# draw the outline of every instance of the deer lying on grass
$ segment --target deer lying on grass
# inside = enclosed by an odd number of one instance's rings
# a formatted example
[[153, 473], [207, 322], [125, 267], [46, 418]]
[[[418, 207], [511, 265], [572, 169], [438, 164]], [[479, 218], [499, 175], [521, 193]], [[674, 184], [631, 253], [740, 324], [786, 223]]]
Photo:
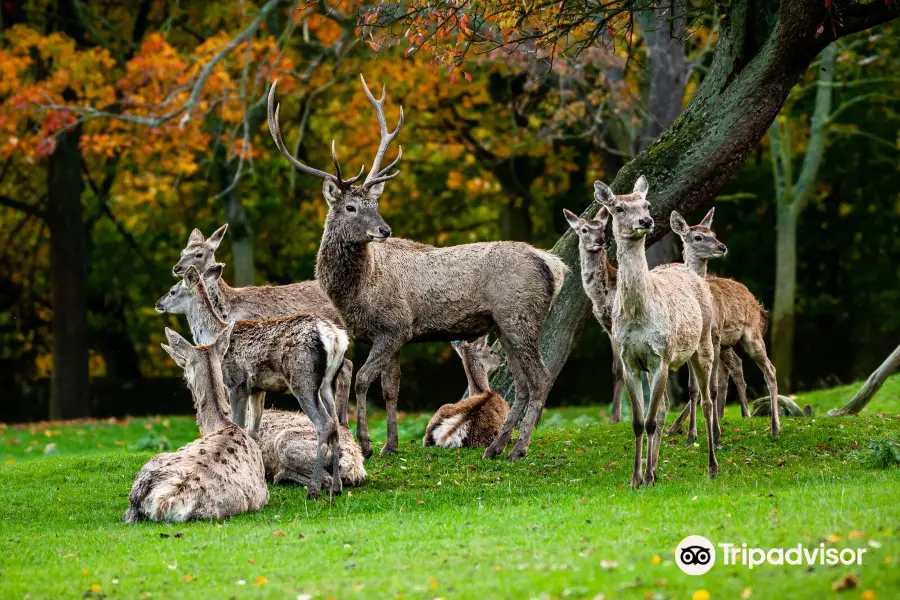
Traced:
[[[306, 281], [280, 286], [252, 286], [232, 288], [222, 278], [208, 282], [208, 290], [218, 313], [225, 321], [258, 320], [287, 316], [298, 313], [308, 313], [328, 320], [343, 328], [340, 317], [317, 281]], [[186, 246], [181, 252], [180, 260], [173, 266], [172, 274], [182, 278], [189, 268], [193, 266], [203, 275], [216, 264], [215, 252], [221, 243], [228, 226], [224, 224], [205, 240], [202, 232], [195, 228], [190, 235]], [[337, 383], [336, 397], [341, 408], [339, 415], [343, 425], [347, 426], [347, 411], [353, 366], [351, 361], [345, 359]], [[265, 392], [260, 392], [261, 396], [254, 400], [264, 403]], [[220, 270], [225, 264], [218, 263]]]
[[610, 422], [621, 422], [621, 402], [624, 383], [624, 372], [620, 356], [612, 337], [612, 310], [617, 284], [617, 269], [609, 263], [606, 250], [606, 236], [605, 231], [609, 218], [609, 211], [602, 206], [594, 219], [583, 219], [567, 209], [562, 209], [570, 227], [578, 234], [579, 242], [580, 265], [583, 287], [593, 306], [593, 314], [610, 338], [613, 360], [612, 368], [613, 380], [613, 405]]
[[[293, 482], [305, 486], [310, 486], [317, 454], [317, 433], [315, 427], [306, 414], [274, 410], [266, 410], [261, 417], [258, 440], [265, 468], [266, 478], [277, 483]], [[339, 463], [339, 477], [344, 486], [360, 486], [365, 480], [367, 475], [364, 465], [364, 458], [351, 433], [346, 426], [338, 426], [338, 435], [341, 452]], [[323, 485], [331, 490], [333, 473], [326, 472], [323, 477]], [[331, 463], [332, 458], [329, 452], [326, 456], [326, 464]]]
[[[332, 473], [339, 473], [340, 451], [333, 391], [334, 380], [348, 345], [347, 334], [331, 322], [305, 313], [258, 321], [243, 320], [235, 322], [229, 351], [222, 362], [224, 384], [238, 423], [245, 423], [248, 397], [260, 398], [259, 391], [283, 392], [288, 391], [298, 399], [301, 407], [315, 425], [318, 436], [318, 449], [308, 491], [308, 498], [317, 498], [322, 484], [326, 454], [331, 450]], [[184, 280], [157, 303], [157, 311], [186, 310], [195, 338], [200, 344], [214, 338], [230, 325], [220, 318], [213, 305], [204, 282], [192, 265], [186, 272]], [[261, 402], [254, 402], [247, 431], [254, 439], [259, 439], [260, 420], [263, 413]], [[335, 477], [330, 492], [341, 493], [340, 478]], [[179, 288], [187, 292], [188, 308], [182, 308], [185, 302], [180, 295]]]
[[[691, 228], [680, 214], [673, 212], [670, 217], [672, 229], [682, 240], [685, 266], [707, 280], [713, 298], [721, 347], [731, 355], [726, 359], [734, 370], [739, 364], [731, 349], [738, 343], [761, 369], [765, 378], [770, 395], [771, 433], [777, 437], [780, 433], [776, 371], [767, 356], [764, 339], [767, 322], [766, 311], [746, 286], [734, 280], [707, 275], [707, 264], [709, 259], [724, 256], [728, 250], [716, 237], [711, 229], [714, 213], [712, 208], [699, 224]], [[696, 436], [694, 400], [689, 402], [690, 416], [688, 439], [689, 445]], [[745, 390], [741, 395], [742, 414], [746, 417], [748, 413]], [[684, 412], [670, 428], [670, 432], [677, 432], [685, 416]], [[721, 415], [724, 410], [724, 394], [717, 399], [717, 414]], [[738, 378], [743, 382], [742, 370]]]
[[462, 360], [468, 381], [468, 397], [458, 402], [441, 406], [428, 423], [423, 441], [425, 447], [435, 445], [446, 449], [468, 447], [486, 447], [495, 439], [508, 415], [510, 408], [499, 394], [491, 390], [488, 378], [491, 372], [500, 366], [503, 361], [502, 357], [494, 353], [487, 341], [486, 335], [473, 342], [455, 341], [452, 346]]
[[[407, 240], [391, 238], [391, 230], [377, 210], [385, 182], [400, 173], [389, 173], [402, 157], [401, 149], [393, 162], [382, 169], [381, 162], [390, 143], [397, 137], [403, 122], [402, 108], [398, 126], [389, 133], [384, 112], [385, 93], [376, 101], [361, 76], [363, 90], [376, 112], [382, 138], [371, 168], [360, 185], [353, 185], [363, 176], [364, 168], [354, 177], [344, 179], [332, 144], [335, 175], [307, 166], [291, 155], [281, 137], [274, 82], [268, 96], [268, 124], [277, 148], [297, 170], [323, 179], [323, 194], [329, 207], [316, 265], [316, 275], [354, 339], [373, 345], [366, 362], [358, 372], [355, 386], [359, 423], [366, 423], [365, 400], [370, 383], [379, 375], [388, 414], [387, 437], [382, 456], [398, 451], [397, 410], [400, 377], [399, 350], [409, 342], [473, 340], [496, 328], [516, 381], [516, 402], [496, 439], [484, 453], [486, 459], [503, 452], [517, 423], [521, 433], [508, 458], [512, 460], [524, 457], [549, 389], [549, 374], [539, 353], [539, 335], [554, 299], [559, 292], [567, 267], [558, 257], [521, 242], [490, 242], [438, 248]], [[370, 439], [360, 436], [359, 441], [366, 457], [371, 454]]]
[[142, 520], [180, 522], [195, 519], [218, 519], [261, 509], [268, 501], [262, 453], [257, 445], [241, 427], [232, 422], [222, 377], [221, 361], [227, 350], [233, 325], [229, 326], [209, 345], [194, 347], [176, 332], [166, 329], [168, 345], [161, 345], [178, 365], [184, 369], [187, 385], [191, 390], [197, 414], [197, 422], [202, 437], [171, 453], [162, 453], [151, 458], [139, 472], [130, 492], [128, 509], [123, 516], [123, 522], [132, 523]]
[[[635, 444], [632, 486], [653, 485], [658, 478], [657, 469], [662, 430], [667, 410], [666, 387], [669, 372], [690, 361], [698, 380], [708, 435], [708, 475], [714, 479], [718, 471], [712, 432], [717, 421], [709, 390], [709, 380], [715, 360], [715, 350], [712, 333], [713, 321], [713, 303], [707, 282], [683, 265], [664, 265], [649, 271], [645, 254], [645, 236], [654, 228], [647, 201], [648, 183], [642, 175], [637, 181], [631, 194], [616, 196], [603, 182], [595, 182], [595, 198], [612, 216], [618, 263], [617, 284], [612, 310], [612, 336], [622, 358], [631, 405]], [[643, 391], [640, 376], [641, 369], [652, 374], [651, 396], [646, 421], [643, 416]], [[643, 434], [648, 436], [647, 471], [642, 475]]]

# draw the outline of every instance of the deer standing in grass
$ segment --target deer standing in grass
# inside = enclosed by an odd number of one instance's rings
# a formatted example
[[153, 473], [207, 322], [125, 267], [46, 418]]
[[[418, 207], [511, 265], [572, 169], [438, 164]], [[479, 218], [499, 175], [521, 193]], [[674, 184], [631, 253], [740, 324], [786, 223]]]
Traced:
[[195, 519], [218, 519], [260, 509], [268, 503], [268, 496], [262, 454], [258, 446], [243, 429], [232, 421], [222, 377], [221, 361], [227, 350], [233, 325], [229, 326], [209, 345], [195, 347], [178, 334], [166, 328], [167, 344], [161, 345], [178, 365], [184, 369], [187, 384], [191, 391], [197, 413], [197, 422], [202, 437], [171, 453], [162, 453], [151, 458], [139, 472], [129, 495], [129, 507], [123, 517], [123, 522], [132, 523], [142, 520], [180, 522]]
[[[340, 317], [317, 281], [313, 280], [278, 286], [252, 286], [233, 288], [220, 277], [207, 283], [208, 291], [221, 318], [229, 322], [241, 320], [259, 320], [287, 316], [298, 313], [308, 313], [328, 320], [343, 328]], [[173, 275], [182, 278], [189, 268], [193, 266], [203, 275], [216, 263], [215, 252], [222, 241], [229, 225], [225, 224], [206, 239], [196, 227], [190, 234], [187, 245], [181, 252], [180, 259], [172, 268]], [[337, 381], [336, 397], [341, 410], [339, 414], [341, 424], [347, 426], [347, 409], [352, 378], [353, 363], [345, 358]], [[260, 396], [252, 398], [255, 403], [264, 403], [265, 391], [259, 391]]]
[[[378, 202], [386, 182], [400, 173], [390, 173], [402, 156], [401, 149], [393, 162], [383, 169], [381, 163], [390, 143], [397, 137], [403, 122], [403, 112], [395, 130], [389, 133], [384, 112], [385, 93], [376, 101], [361, 76], [364, 93], [375, 109], [382, 138], [369, 172], [360, 185], [353, 185], [363, 177], [364, 167], [357, 176], [344, 180], [332, 142], [335, 175], [307, 166], [291, 155], [281, 137], [274, 82], [268, 95], [268, 123], [277, 148], [297, 170], [323, 179], [323, 194], [329, 207], [316, 264], [316, 275], [353, 338], [372, 345], [367, 361], [358, 371], [355, 386], [359, 420], [365, 423], [365, 398], [370, 385], [379, 375], [388, 414], [387, 437], [382, 456], [398, 451], [397, 406], [400, 378], [399, 350], [408, 343], [475, 339], [496, 329], [516, 383], [516, 402], [496, 439], [485, 451], [484, 458], [495, 457], [505, 449], [518, 423], [520, 437], [508, 456], [511, 461], [525, 456], [549, 389], [550, 377], [539, 352], [540, 332], [568, 269], [557, 256], [520, 242], [486, 242], [439, 248], [391, 237], [392, 231], [379, 213]], [[371, 440], [361, 435], [359, 441], [366, 457], [371, 454]]]
[[[682, 240], [685, 265], [707, 281], [714, 301], [721, 351], [721, 361], [729, 365], [727, 370], [737, 381], [743, 416], [749, 417], [743, 374], [739, 361], [732, 348], [739, 344], [763, 372], [770, 395], [771, 419], [771, 433], [777, 437], [780, 433], [776, 372], [766, 353], [764, 338], [767, 321], [766, 311], [746, 286], [734, 280], [707, 275], [707, 264], [709, 260], [724, 256], [728, 250], [717, 238], [711, 228], [715, 209], [711, 209], [697, 226], [689, 226], [679, 213], [673, 212], [670, 217], [672, 229]], [[690, 412], [688, 439], [689, 444], [696, 438], [695, 395], [692, 391], [692, 398], [685, 410], [670, 428], [670, 432], [678, 431], [689, 408]], [[723, 385], [720, 386], [716, 409], [719, 416], [723, 415], [725, 396], [723, 388], [727, 388], [727, 374]]]
[[491, 390], [488, 379], [491, 372], [500, 366], [503, 361], [502, 357], [492, 351], [491, 345], [487, 341], [486, 335], [473, 342], [457, 341], [453, 342], [453, 347], [463, 362], [468, 382], [468, 397], [458, 402], [441, 406], [428, 423], [423, 441], [425, 447], [435, 445], [445, 448], [486, 447], [495, 439], [507, 417], [509, 412], [509, 406], [499, 394]]
[[[318, 450], [308, 489], [308, 498], [317, 498], [322, 485], [326, 455], [331, 458], [331, 473], [338, 473], [341, 456], [333, 391], [334, 381], [349, 343], [345, 332], [329, 321], [305, 313], [258, 321], [243, 320], [234, 322], [230, 349], [222, 362], [223, 378], [233, 412], [242, 416], [235, 422], [245, 422], [248, 397], [260, 398], [259, 391], [288, 392], [295, 396], [317, 430]], [[195, 340], [201, 343], [213, 339], [229, 326], [216, 311], [203, 280], [192, 265], [186, 270], [185, 279], [157, 302], [157, 311], [186, 310]], [[263, 409], [261, 403], [254, 401], [247, 431], [253, 438], [258, 439]], [[331, 493], [341, 493], [340, 477], [333, 477]], [[181, 299], [179, 290], [185, 290], [188, 300]], [[185, 301], [188, 308], [180, 308]]]
[[[612, 216], [618, 266], [616, 293], [612, 309], [612, 336], [622, 358], [631, 405], [635, 444], [632, 486], [653, 485], [658, 477], [657, 468], [661, 437], [667, 411], [666, 386], [669, 373], [689, 361], [697, 376], [708, 433], [708, 475], [713, 479], [718, 472], [713, 435], [715, 412], [710, 396], [709, 381], [715, 359], [712, 331], [713, 323], [713, 303], [707, 282], [683, 265], [664, 265], [649, 271], [645, 253], [645, 236], [654, 228], [647, 201], [648, 183], [642, 175], [637, 181], [631, 194], [616, 196], [603, 182], [595, 182], [595, 198]], [[651, 373], [651, 395], [647, 417], [644, 421], [643, 392], [640, 376], [641, 369]], [[647, 470], [642, 474], [643, 433], [647, 434]]]
[[624, 384], [624, 371], [619, 353], [612, 336], [612, 309], [617, 287], [617, 269], [609, 263], [606, 250], [606, 236], [605, 231], [609, 218], [609, 212], [605, 207], [601, 207], [594, 219], [585, 219], [566, 209], [562, 209], [568, 223], [578, 236], [581, 274], [583, 287], [592, 304], [594, 316], [610, 338], [613, 360], [612, 368], [613, 380], [613, 404], [610, 422], [620, 422], [622, 393]]

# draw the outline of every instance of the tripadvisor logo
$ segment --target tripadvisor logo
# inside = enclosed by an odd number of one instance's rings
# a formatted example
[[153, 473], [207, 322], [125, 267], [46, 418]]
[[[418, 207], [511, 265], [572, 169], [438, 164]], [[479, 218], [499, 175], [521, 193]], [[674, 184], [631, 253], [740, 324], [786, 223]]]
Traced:
[[[793, 565], [861, 565], [867, 548], [830, 548], [821, 543], [816, 547], [806, 547], [801, 544], [788, 548], [771, 548], [767, 550], [761, 548], [749, 547], [745, 542], [739, 545], [731, 543], [718, 543], [722, 557], [722, 564], [729, 566], [739, 565], [750, 569], [765, 564], [776, 566]], [[682, 540], [678, 545], [675, 553], [676, 563], [683, 572], [689, 575], [704, 575], [716, 564], [716, 549], [714, 544], [704, 536], [692, 535]]]

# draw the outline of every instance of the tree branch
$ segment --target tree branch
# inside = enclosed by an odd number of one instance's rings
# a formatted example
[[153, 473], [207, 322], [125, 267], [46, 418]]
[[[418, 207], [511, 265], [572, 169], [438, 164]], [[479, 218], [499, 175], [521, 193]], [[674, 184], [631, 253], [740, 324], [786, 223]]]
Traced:
[[4, 206], [24, 213], [42, 220], [46, 220], [46, 215], [45, 211], [26, 203], [9, 197], [4, 195], [0, 195], [0, 206]]

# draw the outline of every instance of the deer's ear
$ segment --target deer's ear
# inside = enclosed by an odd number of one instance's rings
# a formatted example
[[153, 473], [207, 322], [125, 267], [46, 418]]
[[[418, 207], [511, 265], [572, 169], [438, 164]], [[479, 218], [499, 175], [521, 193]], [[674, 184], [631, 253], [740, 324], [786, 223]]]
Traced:
[[204, 241], [204, 237], [202, 233], [198, 228], [194, 228], [189, 237], [188, 245], [197, 244], [202, 244]]
[[609, 211], [605, 206], [601, 206], [596, 216], [596, 220], [600, 222], [602, 228], [605, 229], [611, 215]]
[[597, 202], [605, 206], [611, 206], [615, 201], [615, 196], [609, 186], [599, 181], [594, 181], [594, 197]]
[[713, 220], [714, 215], [715, 207], [712, 207], [703, 219], [699, 225], [709, 228], [711, 228]]
[[376, 200], [383, 194], [385, 182], [380, 182], [374, 185], [369, 188], [368, 193], [370, 197]]
[[689, 233], [689, 228], [685, 220], [677, 211], [673, 211], [670, 216], [670, 223], [672, 231], [678, 235], [683, 237]]
[[207, 243], [214, 252], [219, 246], [229, 225], [226, 223], [218, 229], [208, 238]]
[[571, 228], [577, 230], [581, 225], [581, 221], [580, 217], [567, 209], [563, 207], [563, 212], [565, 217]]
[[325, 179], [323, 183], [322, 192], [329, 206], [335, 205], [337, 203], [342, 199], [342, 192], [336, 182], [331, 179]]
[[646, 196], [649, 189], [649, 185], [647, 180], [644, 175], [640, 175], [634, 185], [633, 192], [642, 196]]
[[190, 354], [195, 351], [193, 345], [178, 333], [166, 327], [165, 332], [169, 346], [178, 354], [186, 358], [192, 355]]
[[220, 279], [222, 275], [225, 264], [223, 263], [215, 263], [207, 268], [203, 275], [205, 280], [214, 281]]
[[193, 289], [198, 284], [200, 280], [200, 276], [199, 272], [195, 266], [191, 265], [185, 273], [184, 278], [184, 282], [188, 289]]
[[232, 321], [215, 340], [215, 349], [220, 359], [224, 357], [228, 350], [233, 329], [235, 324]]
[[171, 347], [165, 344], [161, 344], [161, 346], [169, 355], [179, 367], [184, 368], [187, 363], [187, 359]]

